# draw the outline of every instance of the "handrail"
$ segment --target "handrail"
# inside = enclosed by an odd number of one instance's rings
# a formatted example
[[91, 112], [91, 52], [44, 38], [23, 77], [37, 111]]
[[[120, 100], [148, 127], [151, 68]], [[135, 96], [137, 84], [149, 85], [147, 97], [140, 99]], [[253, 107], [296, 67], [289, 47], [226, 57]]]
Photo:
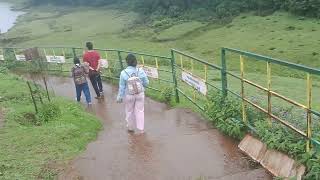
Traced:
[[195, 57], [191, 55], [185, 53], [181, 51], [174, 49], [171, 50], [177, 53], [185, 56], [195, 60], [199, 62], [214, 68], [218, 70], [221, 70], [222, 68], [222, 67], [215, 65], [211, 63], [206, 62], [206, 61]]
[[273, 58], [266, 56], [260, 55], [253, 53], [236, 49], [230, 48], [222, 48], [225, 50], [242, 55], [248, 56], [249, 57], [256, 58], [256, 60], [260, 60], [276, 64], [289, 67], [294, 69], [304, 71], [312, 74], [319, 75], [320, 75], [320, 70], [318, 69], [313, 68], [298, 64], [293, 63], [286, 61], [285, 61], [278, 59]]

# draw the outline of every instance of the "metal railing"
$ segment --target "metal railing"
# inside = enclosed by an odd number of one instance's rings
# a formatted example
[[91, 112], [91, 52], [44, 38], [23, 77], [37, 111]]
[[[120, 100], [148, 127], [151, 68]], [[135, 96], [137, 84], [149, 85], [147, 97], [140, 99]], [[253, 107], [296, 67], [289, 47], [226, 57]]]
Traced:
[[[241, 99], [242, 121], [251, 127], [248, 123], [247, 110], [247, 105], [250, 105], [261, 112], [267, 115], [268, 122], [271, 125], [273, 121], [279, 122], [306, 139], [306, 151], [310, 151], [312, 142], [315, 144], [320, 145], [318, 141], [313, 138], [312, 125], [312, 116], [320, 117], [320, 112], [316, 111], [312, 106], [312, 92], [313, 88], [312, 84], [313, 76], [320, 77], [320, 70], [272, 58], [248, 52], [230, 48], [221, 48], [221, 59], [220, 66], [175, 49], [171, 49], [171, 56], [162, 56], [145, 53], [114, 49], [98, 49], [94, 49], [100, 52], [102, 59], [107, 59], [110, 65], [103, 71], [103, 77], [113, 80], [119, 80], [120, 71], [124, 69], [126, 64], [124, 58], [128, 54], [134, 54], [139, 60], [139, 66], [154, 68], [159, 73], [159, 77], [152, 79], [150, 89], [160, 91], [163, 86], [173, 88], [176, 102], [180, 102], [180, 94], [193, 104], [203, 111], [205, 109], [203, 105], [207, 100], [208, 92], [215, 90], [221, 92], [224, 97], [227, 97], [229, 93]], [[276, 65], [300, 71], [306, 74], [306, 104], [301, 103], [289, 98], [286, 96], [275, 91], [272, 87], [272, 67]], [[297, 128], [292, 124], [272, 112], [272, 97], [278, 98], [304, 110], [306, 114], [305, 121], [307, 126], [305, 130]], [[52, 70], [50, 63], [46, 63], [47, 71], [70, 72], [73, 57], [81, 57], [83, 53], [84, 49], [80, 47], [70, 47], [56, 46], [54, 47], [44, 46], [38, 48], [42, 53], [43, 56], [51, 55], [55, 56], [59, 54], [67, 58], [66, 63], [62, 64], [56, 64], [58, 68]], [[261, 86], [245, 77], [245, 70], [246, 58], [251, 61], [262, 62], [266, 63], [266, 87]], [[246, 97], [246, 84], [264, 92], [267, 97], [267, 109], [261, 106]], [[228, 70], [228, 62], [230, 61], [227, 57], [227, 53], [239, 56], [240, 74], [238, 75], [233, 71]], [[240, 94], [228, 87], [228, 79], [231, 77], [237, 79], [240, 85]], [[7, 47], [6, 50], [11, 49], [15, 55], [25, 48], [13, 47]]]
[[[319, 142], [312, 138], [312, 114], [320, 117], [320, 113], [313, 109], [312, 108], [312, 75], [320, 76], [320, 70], [318, 69], [308, 67], [301, 65], [288, 62], [256, 54], [248, 52], [230, 48], [222, 48], [221, 52], [222, 56], [223, 72], [223, 81], [227, 82], [227, 74], [241, 81], [241, 93], [239, 94], [234, 92], [227, 87], [227, 83], [223, 83], [224, 84], [223, 89], [224, 94], [227, 94], [229, 92], [238, 97], [242, 99], [242, 117], [244, 122], [247, 122], [246, 105], [249, 104], [264, 113], [267, 114], [270, 125], [272, 120], [276, 120], [300, 135], [307, 139], [306, 152], [310, 151], [311, 145], [311, 141], [319, 145]], [[272, 65], [275, 64], [304, 72], [306, 75], [306, 97], [307, 101], [306, 105], [305, 105], [276, 92], [272, 88]], [[293, 105], [305, 110], [307, 115], [306, 118], [307, 130], [305, 131], [299, 129], [285, 120], [280, 117], [276, 115], [272, 112], [272, 97], [276, 97], [281, 99]], [[247, 79], [244, 77], [245, 71], [244, 72], [245, 57], [251, 58], [250, 60], [266, 62], [267, 80], [266, 78], [267, 86], [268, 87], [264, 87]], [[267, 95], [267, 108], [262, 107], [248, 99], [245, 95], [245, 84], [247, 84], [265, 92]], [[226, 65], [227, 63], [226, 54], [228, 52], [239, 55], [240, 65], [240, 77], [232, 72], [228, 71]]]

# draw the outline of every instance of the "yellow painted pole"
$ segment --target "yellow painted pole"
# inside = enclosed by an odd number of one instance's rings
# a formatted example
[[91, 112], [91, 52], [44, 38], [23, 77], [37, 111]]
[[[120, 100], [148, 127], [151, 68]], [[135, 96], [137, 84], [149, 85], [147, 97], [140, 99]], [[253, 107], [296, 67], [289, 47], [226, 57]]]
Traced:
[[312, 79], [310, 73], [308, 73], [307, 76], [307, 108], [308, 106], [307, 113], [307, 139], [308, 137], [306, 151], [309, 152], [310, 152], [311, 148], [311, 144], [312, 130], [312, 116], [311, 112], [312, 100]]
[[269, 124], [271, 127], [272, 123], [272, 116], [271, 118], [272, 110], [271, 95], [271, 64], [269, 61], [267, 64], [267, 78], [268, 94], [268, 118]]
[[66, 49], [62, 48], [62, 52], [64, 57], [66, 58], [65, 50]]
[[142, 63], [143, 67], [145, 65], [144, 56], [141, 56]]
[[43, 48], [44, 55], [47, 56], [47, 54], [45, 48]]
[[241, 89], [242, 105], [242, 117], [244, 122], [247, 123], [246, 107], [246, 104], [244, 98], [245, 98], [244, 79], [244, 59], [241, 55], [240, 58], [240, 63], [241, 79]]
[[159, 69], [158, 58], [155, 58], [156, 66], [157, 69]]
[[195, 60], [191, 59], [191, 70], [193, 73], [194, 69], [194, 61]]
[[205, 74], [204, 78], [205, 76], [205, 82], [207, 82], [208, 78], [208, 66], [206, 65], [204, 65]]
[[[159, 58], [155, 57], [156, 67], [159, 73], [159, 66], [158, 59]], [[159, 78], [158, 79], [158, 83], [161, 84], [161, 82]]]
[[180, 61], [181, 69], [183, 69], [183, 58], [181, 54], [180, 56]]
[[54, 56], [56, 56], [54, 49], [52, 48], [53, 57]]

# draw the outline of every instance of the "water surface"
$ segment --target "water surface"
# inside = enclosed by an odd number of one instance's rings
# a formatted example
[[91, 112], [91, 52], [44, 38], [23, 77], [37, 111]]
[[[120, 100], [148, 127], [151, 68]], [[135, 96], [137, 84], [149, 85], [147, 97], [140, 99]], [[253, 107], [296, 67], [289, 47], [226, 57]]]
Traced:
[[14, 26], [16, 21], [18, 17], [19, 16], [23, 14], [25, 12], [18, 11], [14, 11], [11, 9], [12, 5], [12, 4], [7, 3], [3, 2], [0, 2], [0, 32], [3, 33], [7, 32], [8, 30]]

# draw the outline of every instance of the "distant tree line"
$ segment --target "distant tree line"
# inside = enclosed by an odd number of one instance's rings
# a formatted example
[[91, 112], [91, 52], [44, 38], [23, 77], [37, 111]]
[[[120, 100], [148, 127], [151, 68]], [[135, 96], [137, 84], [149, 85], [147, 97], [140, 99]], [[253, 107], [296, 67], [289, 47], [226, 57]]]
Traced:
[[185, 12], [196, 11], [203, 15], [212, 15], [221, 18], [233, 16], [238, 15], [239, 13], [253, 10], [256, 11], [262, 15], [265, 13], [271, 12], [277, 10], [285, 10], [298, 15], [320, 18], [320, 0], [29, 0], [34, 5], [48, 4], [65, 5], [83, 5], [94, 6], [107, 5], [115, 3], [123, 3], [136, 10], [144, 14], [155, 14], [171, 16], [177, 16], [187, 13]]

